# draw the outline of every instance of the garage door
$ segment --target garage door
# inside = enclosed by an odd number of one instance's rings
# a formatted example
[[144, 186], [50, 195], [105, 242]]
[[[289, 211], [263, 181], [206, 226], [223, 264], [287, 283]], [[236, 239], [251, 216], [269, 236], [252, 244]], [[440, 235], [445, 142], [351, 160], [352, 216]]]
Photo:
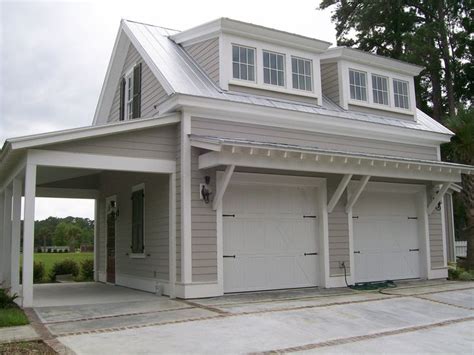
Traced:
[[270, 186], [258, 184], [231, 184], [226, 191], [223, 203], [223, 240], [224, 262], [224, 292], [235, 292], [317, 286], [318, 282], [318, 219], [316, 215], [316, 188], [310, 187]]
[[406, 193], [368, 192], [363, 192], [353, 209], [354, 260], [355, 264], [355, 276], [356, 282], [407, 279], [420, 277], [420, 259], [417, 216], [415, 195]]

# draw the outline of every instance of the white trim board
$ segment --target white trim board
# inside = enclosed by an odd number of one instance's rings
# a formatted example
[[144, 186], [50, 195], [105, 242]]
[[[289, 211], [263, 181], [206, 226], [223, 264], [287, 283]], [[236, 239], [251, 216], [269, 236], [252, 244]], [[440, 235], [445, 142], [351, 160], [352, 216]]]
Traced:
[[176, 164], [175, 160], [157, 159], [122, 157], [108, 155], [90, 154], [71, 152], [66, 152], [30, 149], [28, 152], [28, 163], [43, 166], [49, 166], [75, 168], [80, 168], [104, 170], [145, 172], [154, 173], [161, 173], [165, 174], [174, 173], [176, 169]]

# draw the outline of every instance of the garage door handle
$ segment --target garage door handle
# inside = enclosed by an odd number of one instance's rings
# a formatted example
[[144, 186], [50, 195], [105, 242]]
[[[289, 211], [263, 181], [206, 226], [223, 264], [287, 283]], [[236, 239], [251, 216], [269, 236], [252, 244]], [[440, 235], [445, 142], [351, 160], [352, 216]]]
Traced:
[[303, 218], [311, 218], [315, 219], [317, 217], [314, 215], [304, 215]]
[[419, 248], [415, 248], [417, 249], [409, 249], [410, 252], [417, 251], [419, 251]]
[[362, 252], [358, 251], [354, 251], [354, 254], [360, 254]]
[[236, 258], [236, 255], [223, 255], [224, 258]]
[[318, 253], [316, 252], [311, 252], [309, 253], [304, 253], [304, 256], [313, 255], [318, 255]]

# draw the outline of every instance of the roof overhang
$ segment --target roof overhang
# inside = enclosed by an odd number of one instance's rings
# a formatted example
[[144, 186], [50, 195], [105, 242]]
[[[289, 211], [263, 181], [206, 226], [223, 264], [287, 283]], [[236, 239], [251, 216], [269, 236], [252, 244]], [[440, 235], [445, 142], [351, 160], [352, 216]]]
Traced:
[[346, 112], [339, 113], [331, 110], [322, 110], [321, 113], [304, 112], [283, 108], [271, 107], [225, 100], [218, 98], [209, 98], [180, 94], [175, 94], [159, 106], [159, 111], [164, 113], [179, 110], [187, 110], [193, 115], [233, 122], [264, 125], [274, 127], [323, 133], [344, 136], [387, 141], [399, 143], [404, 143], [437, 147], [439, 144], [449, 142], [452, 134], [413, 129], [403, 126], [394, 126], [348, 118]]
[[331, 48], [321, 55], [321, 63], [328, 63], [340, 60], [346, 60], [351, 62], [355, 62], [360, 64], [369, 65], [383, 69], [411, 76], [417, 76], [425, 68], [420, 66], [398, 60], [377, 55], [356, 49], [344, 47], [334, 47], [336, 48]]
[[331, 43], [313, 38], [262, 26], [226, 18], [221, 18], [170, 36], [170, 38], [178, 44], [187, 45], [195, 43], [218, 36], [222, 33], [230, 34], [275, 44], [279, 45], [290, 46], [299, 49], [312, 52], [321, 53], [329, 47]]
[[224, 165], [233, 165], [245, 167], [249, 167], [340, 174], [367, 175], [376, 177], [409, 179], [445, 182], [461, 182], [461, 174], [474, 174], [474, 167], [470, 166], [438, 161], [422, 160], [362, 153], [357, 153], [302, 146], [252, 141], [214, 137], [191, 135], [191, 145], [211, 151], [199, 156], [199, 169], [206, 169]]

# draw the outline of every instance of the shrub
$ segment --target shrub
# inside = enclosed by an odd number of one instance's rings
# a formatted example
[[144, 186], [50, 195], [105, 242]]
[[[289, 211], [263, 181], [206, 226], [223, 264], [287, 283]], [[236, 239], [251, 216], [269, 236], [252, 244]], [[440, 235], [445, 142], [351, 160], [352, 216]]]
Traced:
[[448, 271], [448, 278], [451, 280], [456, 280], [458, 279], [460, 275], [463, 271], [461, 268], [449, 268]]
[[45, 270], [45, 265], [41, 262], [34, 262], [33, 271], [33, 277], [34, 283], [38, 283], [42, 282], [44, 278], [46, 273]]
[[18, 296], [17, 294], [11, 295], [8, 294], [9, 289], [0, 288], [0, 309], [12, 308], [17, 307], [16, 303], [14, 301]]
[[81, 262], [81, 276], [83, 281], [93, 281], [94, 277], [94, 263], [93, 259], [86, 259]]
[[470, 281], [474, 278], [473, 277], [470, 272], [466, 271], [464, 271], [459, 274], [459, 278], [458, 279], [462, 281]]
[[50, 277], [52, 281], [55, 281], [57, 275], [64, 275], [71, 274], [75, 277], [77, 277], [79, 273], [79, 268], [78, 263], [74, 261], [69, 259], [66, 259], [61, 261], [54, 264], [52, 269], [50, 273]]

